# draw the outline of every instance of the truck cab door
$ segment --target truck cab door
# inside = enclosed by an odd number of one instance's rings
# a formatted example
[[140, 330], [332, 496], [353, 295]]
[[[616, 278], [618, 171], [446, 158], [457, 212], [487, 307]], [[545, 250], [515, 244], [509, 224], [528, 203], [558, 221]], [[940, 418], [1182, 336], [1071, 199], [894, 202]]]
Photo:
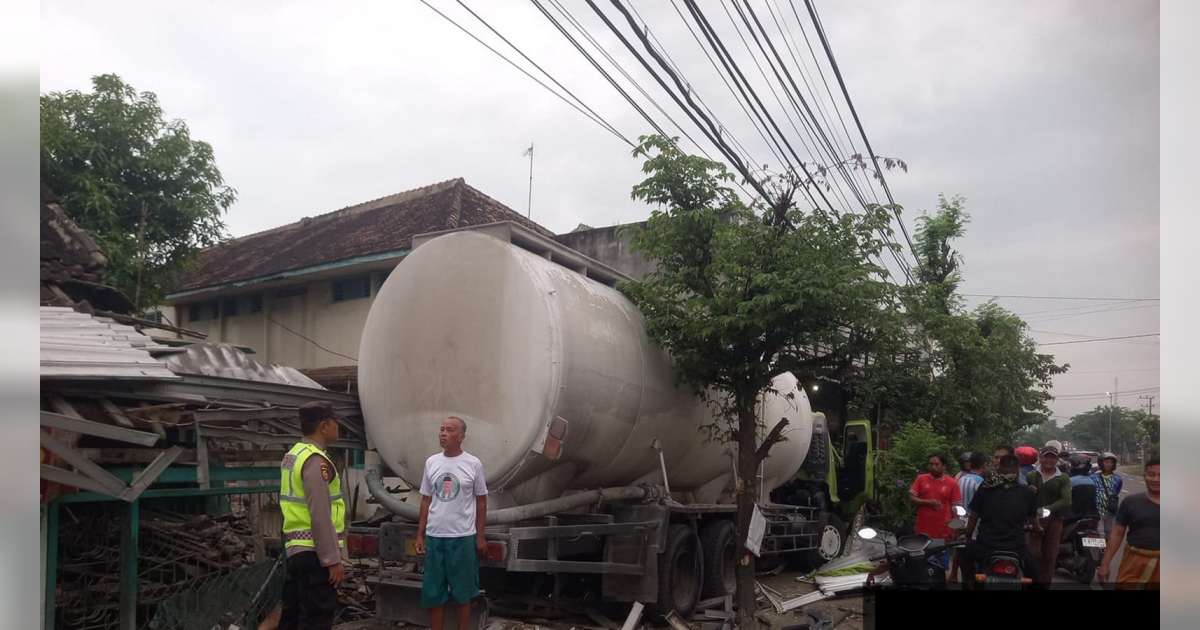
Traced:
[[838, 497], [844, 501], [852, 501], [864, 494], [868, 498], [874, 494], [873, 482], [874, 464], [872, 437], [869, 423], [864, 420], [848, 421], [844, 429], [843, 448], [844, 454], [838, 476]]

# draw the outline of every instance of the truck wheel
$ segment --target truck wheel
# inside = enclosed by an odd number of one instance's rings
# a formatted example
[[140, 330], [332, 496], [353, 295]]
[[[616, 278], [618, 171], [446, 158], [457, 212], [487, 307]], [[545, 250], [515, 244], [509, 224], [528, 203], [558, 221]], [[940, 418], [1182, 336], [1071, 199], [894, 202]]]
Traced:
[[805, 552], [805, 564], [809, 570], [815, 570], [827, 562], [836, 558], [840, 555], [845, 543], [845, 526], [839, 517], [829, 513], [827, 519], [821, 519], [825, 522], [819, 522], [815, 549]]
[[735, 529], [734, 524], [726, 519], [709, 523], [701, 531], [701, 547], [703, 551], [704, 578], [702, 591], [705, 598], [719, 597], [734, 594], [736, 589], [736, 567], [737, 555]]
[[665, 548], [659, 557], [658, 578], [658, 595], [655, 610], [658, 615], [663, 616], [674, 610], [684, 619], [690, 618], [700, 598], [703, 570], [703, 562], [696, 535], [691, 527], [681, 524], [671, 524], [668, 530]]

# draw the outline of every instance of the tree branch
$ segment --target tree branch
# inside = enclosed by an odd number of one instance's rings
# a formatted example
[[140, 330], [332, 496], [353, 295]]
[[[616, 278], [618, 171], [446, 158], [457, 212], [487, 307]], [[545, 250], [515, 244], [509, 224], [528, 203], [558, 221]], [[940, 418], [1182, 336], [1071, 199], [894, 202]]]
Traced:
[[786, 440], [782, 435], [783, 429], [787, 427], [789, 423], [788, 418], [782, 418], [771, 430], [755, 453], [756, 463], [761, 463], [768, 453], [771, 447], [775, 444]]

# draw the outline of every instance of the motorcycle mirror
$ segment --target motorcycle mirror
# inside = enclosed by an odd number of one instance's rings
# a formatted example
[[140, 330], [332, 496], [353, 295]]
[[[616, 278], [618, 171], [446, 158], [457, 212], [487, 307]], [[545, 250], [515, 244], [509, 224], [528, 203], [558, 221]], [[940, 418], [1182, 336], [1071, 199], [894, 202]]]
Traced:
[[867, 540], [871, 540], [877, 537], [878, 533], [874, 529], [869, 527], [866, 527], [858, 530], [857, 534], [860, 539]]
[[966, 517], [967, 513], [966, 509], [960, 505], [956, 505], [954, 508], [954, 512], [956, 516], [961, 517]]
[[1049, 517], [1051, 513], [1049, 509], [1045, 508], [1041, 508], [1040, 512], [1039, 514], [1041, 518], [1047, 518]]

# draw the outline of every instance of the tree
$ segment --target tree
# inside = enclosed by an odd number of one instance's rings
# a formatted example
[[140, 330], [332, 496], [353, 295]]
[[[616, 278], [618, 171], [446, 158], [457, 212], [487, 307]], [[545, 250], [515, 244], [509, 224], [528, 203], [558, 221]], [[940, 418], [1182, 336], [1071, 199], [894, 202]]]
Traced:
[[990, 451], [996, 443], [1009, 441], [1022, 429], [1043, 423], [1049, 418], [1048, 402], [1052, 376], [1065, 372], [1068, 366], [1055, 364], [1052, 355], [1040, 353], [1021, 318], [990, 301], [968, 312], [958, 291], [963, 261], [953, 242], [964, 235], [968, 218], [962, 197], [940, 197], [936, 214], [919, 217], [915, 248], [917, 263], [913, 271], [916, 282], [900, 290], [904, 309], [892, 334], [879, 337], [887, 342], [864, 369], [863, 381], [854, 391], [858, 409], [886, 409], [891, 422], [897, 425], [914, 420], [926, 420], [957, 449]]
[[[1082, 450], [1109, 451], [1125, 456], [1136, 453], [1143, 444], [1142, 437], [1145, 433], [1139, 418], [1146, 414], [1141, 411], [1135, 411], [1118, 406], [1098, 406], [1092, 410], [1074, 415], [1064, 428], [1066, 435], [1074, 445]], [[1110, 425], [1111, 427], [1111, 445], [1110, 442]]]
[[94, 236], [108, 258], [107, 281], [130, 296], [138, 308], [157, 304], [165, 290], [191, 261], [198, 250], [217, 243], [227, 235], [220, 215], [236, 200], [236, 192], [225, 184], [208, 143], [191, 138], [187, 125], [181, 120], [166, 121], [155, 93], [137, 91], [113, 73], [93, 77], [93, 92], [52, 92], [41, 97], [41, 170], [43, 182], [64, 200], [64, 206], [76, 222]]
[[[760, 463], [779, 440], [787, 419], [770, 428], [760, 426], [755, 409], [756, 398], [770, 387], [772, 377], [789, 369], [803, 380], [807, 374], [844, 366], [871, 346], [873, 333], [894, 307], [894, 287], [883, 278], [883, 269], [873, 262], [886, 246], [881, 236], [890, 232], [890, 209], [871, 205], [864, 213], [840, 215], [829, 209], [800, 210], [794, 199], [805, 190], [805, 183], [788, 175], [771, 179], [766, 187], [774, 198], [747, 206], [729, 186], [732, 176], [721, 163], [682, 153], [672, 141], [660, 136], [643, 136], [633, 155], [644, 159], [645, 180], [633, 188], [632, 197], [656, 207], [644, 227], [631, 230], [632, 246], [657, 265], [643, 280], [624, 283], [621, 290], [642, 310], [649, 336], [670, 352], [678, 379], [714, 408], [718, 422], [710, 428], [712, 437], [737, 445], [737, 597], [741, 627], [755, 627], [754, 558], [743, 548], [756, 498], [753, 483]], [[757, 439], [761, 430], [767, 434], [760, 444]]]
[[1070, 440], [1065, 429], [1056, 425], [1052, 421], [1047, 421], [1027, 428], [1019, 433], [1013, 441], [1014, 445], [1028, 445], [1039, 447], [1047, 442], [1051, 440]]

